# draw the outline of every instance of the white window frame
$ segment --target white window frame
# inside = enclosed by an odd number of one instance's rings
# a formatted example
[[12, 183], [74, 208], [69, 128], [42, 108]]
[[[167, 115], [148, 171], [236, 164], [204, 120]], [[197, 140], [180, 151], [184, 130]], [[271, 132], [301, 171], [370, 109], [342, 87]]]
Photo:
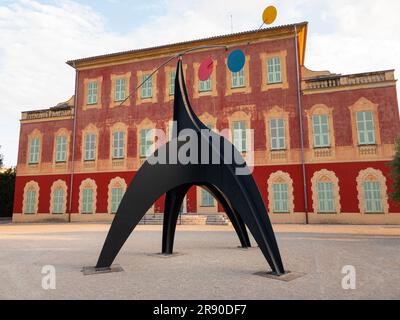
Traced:
[[334, 194], [334, 183], [332, 182], [324, 182], [318, 181], [317, 183], [317, 187], [318, 209], [318, 213], [336, 213]]
[[231, 72], [231, 80], [232, 80], [231, 84], [231, 88], [242, 88], [246, 86], [245, 81], [245, 72], [244, 68], [238, 72]]
[[52, 200], [53, 198], [52, 214], [63, 214], [64, 212], [64, 207], [65, 199], [64, 201], [65, 193], [64, 195], [65, 191], [63, 188], [57, 188], [53, 190], [53, 195]]
[[365, 213], [368, 214], [380, 213], [384, 213], [382, 198], [381, 183], [378, 181], [364, 181], [363, 183], [364, 199], [364, 203]]
[[286, 145], [285, 126], [285, 120], [281, 118], [275, 118], [277, 119], [272, 119], [269, 121], [270, 131], [270, 138], [271, 150], [275, 151], [284, 150], [286, 149]]
[[94, 133], [87, 133], [85, 136], [84, 156], [84, 160], [87, 161], [95, 161], [96, 153], [96, 143], [97, 135]]
[[233, 143], [236, 148], [237, 148], [239, 152], [247, 152], [247, 128], [246, 121], [233, 121]]
[[93, 214], [94, 200], [93, 198], [94, 192], [93, 188], [84, 188], [82, 191], [82, 214]]
[[273, 207], [274, 209], [274, 213], [290, 213], [289, 202], [289, 187], [287, 183], [274, 183], [272, 187], [273, 191], [273, 196], [274, 202]]
[[87, 104], [90, 105], [94, 105], [98, 103], [98, 81], [96, 80], [92, 81], [89, 81], [88, 84], [88, 89]]
[[274, 84], [281, 83], [283, 82], [282, 75], [282, 62], [280, 57], [272, 57], [267, 59], [267, 84]]
[[38, 164], [39, 162], [40, 141], [40, 138], [36, 137], [30, 141], [29, 152], [29, 164]]
[[56, 137], [56, 162], [58, 163], [62, 163], [67, 161], [67, 138], [65, 135], [61, 135]]
[[115, 88], [114, 101], [116, 102], [120, 102], [125, 100], [126, 96], [126, 84], [127, 82], [125, 78], [118, 78], [120, 79], [115, 79]]
[[124, 159], [125, 155], [125, 132], [123, 131], [116, 131], [114, 132], [113, 133], [113, 159]]
[[142, 80], [143, 84], [141, 90], [141, 98], [144, 99], [151, 99], [153, 96], [153, 90], [152, 77], [150, 77], [150, 74], [143, 74], [142, 76]]
[[152, 153], [153, 152], [154, 138], [154, 130], [150, 128], [144, 128], [140, 130], [140, 156], [141, 158], [145, 158], [149, 157]]
[[[375, 125], [374, 120], [374, 112], [372, 111], [359, 111], [357, 112], [356, 113], [356, 121], [358, 141], [359, 145], [375, 145], [376, 143]], [[367, 118], [367, 115], [371, 116]]]

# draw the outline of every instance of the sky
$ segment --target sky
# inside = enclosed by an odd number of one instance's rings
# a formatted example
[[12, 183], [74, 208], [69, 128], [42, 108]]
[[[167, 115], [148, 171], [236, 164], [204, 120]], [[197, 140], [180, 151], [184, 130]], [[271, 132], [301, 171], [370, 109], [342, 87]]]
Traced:
[[337, 0], [333, 1], [319, 0], [200, 0], [125, 0], [0, 0], [0, 154], [4, 155], [5, 166], [16, 166], [21, 112], [51, 107], [70, 98], [74, 92], [74, 70], [64, 62], [73, 59], [187, 40], [231, 33], [232, 29], [236, 32], [256, 29], [260, 26], [263, 9], [269, 5], [274, 5], [279, 9], [278, 18], [274, 25], [309, 21], [309, 30], [305, 66], [313, 70], [328, 70], [332, 72], [345, 74], [380, 70], [395, 69], [398, 79], [400, 67], [400, 35], [397, 22], [400, 9], [400, 0]]

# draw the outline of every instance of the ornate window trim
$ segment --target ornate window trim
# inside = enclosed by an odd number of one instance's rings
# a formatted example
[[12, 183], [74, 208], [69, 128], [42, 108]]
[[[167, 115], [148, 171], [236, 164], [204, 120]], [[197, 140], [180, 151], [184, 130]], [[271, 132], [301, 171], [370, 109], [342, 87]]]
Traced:
[[[70, 149], [70, 145], [71, 131], [70, 131], [65, 128], [61, 128], [55, 133], [54, 137], [53, 154], [53, 162], [55, 165], [60, 164], [64, 164], [68, 163], [69, 159]], [[57, 162], [57, 138], [63, 136], [67, 137], [66, 138], [66, 160], [63, 162]]]
[[249, 94], [252, 92], [252, 88], [250, 82], [250, 59], [251, 59], [249, 55], [246, 55], [246, 60], [244, 68], [244, 72], [245, 84], [243, 87], [232, 88], [232, 73], [229, 69], [227, 65], [227, 59], [225, 59], [226, 69], [226, 89], [225, 96], [229, 96], [236, 93], [244, 93]]
[[53, 195], [54, 197], [54, 191], [57, 189], [62, 189], [64, 192], [64, 199], [63, 203], [64, 203], [63, 207], [64, 209], [62, 213], [63, 214], [65, 214], [67, 211], [67, 202], [68, 188], [66, 182], [63, 180], [58, 180], [54, 182], [51, 187], [50, 198], [50, 204], [49, 213], [53, 214], [53, 208], [54, 210], [53, 203], [53, 199], [54, 201]]
[[122, 188], [124, 191], [125, 194], [127, 187], [126, 180], [120, 177], [116, 177], [111, 180], [108, 186], [108, 213], [111, 214], [112, 214], [112, 189], [115, 188]]
[[268, 205], [269, 213], [280, 215], [284, 214], [286, 213], [275, 213], [274, 210], [274, 196], [273, 185], [277, 183], [286, 183], [288, 186], [288, 202], [289, 212], [285, 214], [293, 214], [294, 212], [294, 194], [293, 181], [289, 173], [281, 171], [277, 171], [277, 172], [272, 173], [268, 179]]
[[213, 126], [214, 130], [217, 130], [217, 118], [210, 114], [211, 113], [205, 112], [198, 118], [207, 126], [209, 124], [211, 124]]
[[289, 112], [287, 112], [283, 109], [278, 106], [274, 106], [273, 108], [266, 112], [264, 112], [264, 119], [266, 131], [266, 150], [270, 152], [274, 152], [276, 150], [272, 150], [271, 144], [270, 129], [270, 120], [277, 119], [283, 119], [285, 123], [285, 150], [290, 150], [291, 143], [290, 139], [289, 116]]
[[95, 181], [95, 180], [88, 178], [81, 182], [79, 189], [79, 214], [83, 214], [82, 210], [83, 200], [83, 190], [85, 189], [89, 189], [89, 188], [93, 189], [93, 210], [92, 214], [95, 214], [97, 210], [97, 185]]
[[[287, 77], [287, 65], [286, 60], [288, 55], [287, 50], [283, 50], [277, 52], [271, 53], [267, 53], [265, 52], [260, 54], [261, 63], [262, 69], [262, 80], [261, 91], [267, 91], [273, 89], [288, 89], [289, 87], [289, 83]], [[282, 74], [282, 83], [270, 84], [267, 83], [267, 60], [275, 57], [279, 57], [281, 62]]]
[[[110, 148], [109, 153], [110, 153], [109, 157], [111, 161], [125, 161], [127, 157], [127, 153], [128, 133], [128, 125], [125, 125], [127, 124], [120, 122], [116, 122], [118, 123], [113, 124], [110, 129]], [[124, 132], [124, 151], [123, 158], [119, 159], [114, 159], [113, 155], [114, 147], [114, 133], [117, 132]]]
[[203, 92], [199, 92], [199, 84], [198, 71], [200, 67], [200, 63], [195, 63], [193, 64], [194, 72], [194, 83], [193, 87], [194, 89], [193, 94], [193, 98], [195, 99], [204, 96], [211, 96], [215, 97], [218, 96], [217, 87], [217, 67], [218, 61], [214, 60], [213, 63], [213, 71], [211, 76], [211, 80], [212, 90], [210, 91]]
[[[98, 156], [99, 144], [98, 146], [99, 138], [99, 130], [94, 124], [90, 123], [86, 128], [82, 130], [81, 145], [82, 161], [84, 165], [85, 161], [87, 163], [94, 163], [96, 164], [98, 160]], [[86, 135], [88, 135], [89, 134], [94, 134], [96, 135], [95, 152], [95, 159], [93, 160], [85, 160], [85, 145]]]
[[359, 147], [357, 126], [356, 115], [357, 112], [365, 111], [369, 111], [373, 113], [374, 124], [376, 143], [377, 145], [381, 145], [381, 134], [378, 109], [379, 105], [372, 102], [364, 97], [361, 97], [358, 101], [351, 106], [348, 107], [350, 111], [351, 121], [352, 134], [353, 146]]
[[[356, 180], [357, 182], [357, 188], [359, 205], [359, 209], [362, 214], [374, 215], [371, 213], [366, 213], [365, 207], [364, 186], [364, 181], [375, 181], [380, 182], [381, 190], [381, 198], [384, 214], [388, 214], [389, 212], [388, 192], [387, 187], [387, 178], [383, 175], [382, 171], [372, 168], [368, 168], [360, 171], [358, 176]], [[380, 213], [375, 213], [378, 214]]]
[[[324, 169], [314, 173], [311, 182], [312, 195], [313, 211], [316, 214], [340, 214], [341, 210], [340, 191], [339, 180], [335, 173], [335, 172]], [[329, 182], [333, 183], [333, 191], [335, 208], [335, 212], [331, 213], [320, 213], [318, 209], [318, 191], [317, 186], [318, 182]]]
[[[315, 104], [310, 110], [306, 110], [308, 129], [308, 134], [309, 148], [312, 153], [311, 155], [312, 159], [318, 159], [322, 157], [327, 158], [331, 158], [335, 156], [336, 144], [335, 140], [335, 136], [333, 116], [333, 108], [330, 108], [324, 104]], [[314, 129], [313, 116], [317, 115], [326, 115], [328, 118], [329, 133], [330, 147], [315, 147], [314, 142]]]
[[[103, 78], [104, 77], [100, 76], [96, 78], [85, 78], [84, 81], [84, 99], [83, 110], [97, 109], [101, 109], [102, 107], [102, 86]], [[88, 104], [88, 83], [93, 81], [97, 81], [98, 86], [97, 103], [95, 104]]]
[[[142, 88], [138, 88], [136, 95], [136, 104], [137, 106], [142, 104], [149, 103], [157, 103], [158, 90], [157, 85], [157, 73], [155, 73], [152, 77], [151, 82], [152, 80], [152, 97], [150, 98], [142, 98]], [[153, 70], [145, 70], [143, 71], [137, 71], [137, 85], [141, 84], [143, 80], [142, 81], [142, 76], [147, 74], [148, 75], [155, 71]]]
[[126, 81], [125, 91], [125, 95], [126, 99], [129, 96], [130, 92], [130, 86], [131, 72], [126, 72], [128, 73], [120, 74], [111, 74], [110, 79], [111, 77], [111, 85], [110, 104], [109, 108], [114, 108], [119, 106], [129, 106], [131, 102], [131, 97], [130, 97], [125, 101], [124, 101], [122, 105], [121, 104], [122, 101], [115, 101], [116, 81], [121, 79]]
[[[38, 214], [39, 202], [39, 197], [40, 189], [39, 184], [35, 181], [32, 180], [26, 184], [24, 188], [23, 199], [23, 206], [22, 210], [23, 214], [31, 215], [35, 215]], [[26, 213], [27, 205], [27, 192], [29, 191], [34, 191], [36, 192], [35, 197], [36, 195], [35, 203], [34, 213]]]
[[[137, 129], [136, 133], [137, 137], [137, 158], [140, 165], [141, 160], [145, 160], [140, 157], [141, 136], [141, 130], [146, 129], [151, 129], [155, 130], [157, 125], [148, 118], [146, 118], [138, 124], [136, 128]], [[155, 143], [154, 140], [153, 143]]]
[[[42, 152], [43, 139], [43, 135], [40, 130], [36, 129], [35, 129], [28, 135], [27, 154], [27, 158], [26, 160], [27, 166], [31, 166], [32, 167], [37, 166], [41, 164]], [[38, 161], [37, 163], [30, 163], [30, 152], [31, 144], [32, 140], [37, 139], [35, 138], [39, 139]]]

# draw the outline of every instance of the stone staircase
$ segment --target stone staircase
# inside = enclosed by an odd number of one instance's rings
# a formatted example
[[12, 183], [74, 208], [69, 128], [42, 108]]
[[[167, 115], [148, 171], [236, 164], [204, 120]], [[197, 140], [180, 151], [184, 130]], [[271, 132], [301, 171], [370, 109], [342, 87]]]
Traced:
[[[200, 214], [196, 215], [192, 214], [185, 214], [178, 217], [178, 225], [230, 225], [228, 218], [223, 214], [202, 215]], [[146, 214], [139, 224], [144, 225], [163, 225], [163, 214]]]

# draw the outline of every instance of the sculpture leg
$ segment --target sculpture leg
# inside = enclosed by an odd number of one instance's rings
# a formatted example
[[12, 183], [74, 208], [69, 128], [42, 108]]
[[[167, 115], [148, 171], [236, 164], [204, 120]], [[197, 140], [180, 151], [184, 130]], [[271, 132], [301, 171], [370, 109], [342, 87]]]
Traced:
[[187, 186], [182, 186], [170, 191], [166, 195], [164, 215], [163, 233], [162, 246], [162, 253], [169, 255], [173, 254], [173, 250], [175, 233], [176, 229], [177, 221], [182, 204], [185, 196], [190, 187]]
[[218, 190], [218, 189], [213, 186], [209, 186], [205, 188], [207, 188], [214, 196], [219, 202], [224, 209], [236, 232], [239, 238], [242, 248], [251, 248], [251, 244], [249, 236], [245, 225], [243, 221], [240, 216], [235, 211], [231, 206], [227, 200]]

